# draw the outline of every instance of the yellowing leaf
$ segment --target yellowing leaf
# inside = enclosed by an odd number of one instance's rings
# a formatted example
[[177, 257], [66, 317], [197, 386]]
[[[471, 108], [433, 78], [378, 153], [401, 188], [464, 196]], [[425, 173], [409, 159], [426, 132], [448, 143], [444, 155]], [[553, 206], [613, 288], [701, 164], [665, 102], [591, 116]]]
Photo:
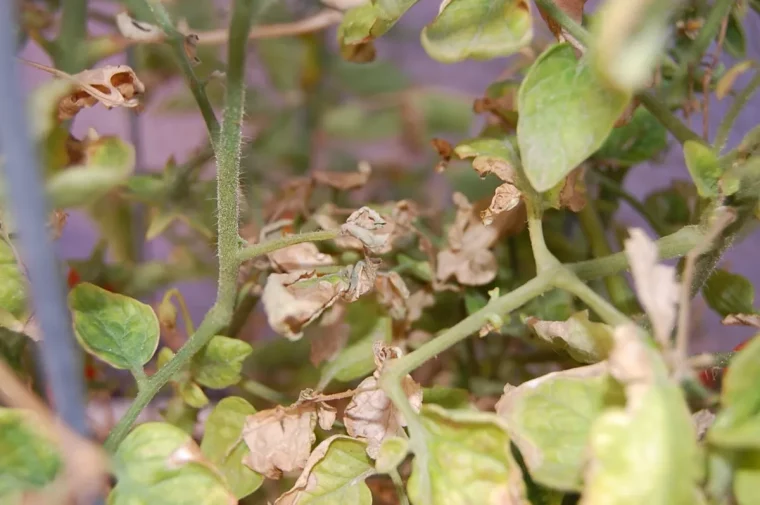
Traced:
[[539, 192], [545, 192], [560, 183], [564, 178], [602, 145], [612, 130], [614, 124], [630, 101], [630, 93], [610, 89], [602, 83], [592, 70], [586, 58], [577, 60], [572, 47], [567, 44], [557, 44], [546, 50], [534, 63], [521, 85], [518, 96], [519, 116], [517, 130], [519, 148], [525, 173], [532, 186]]
[[618, 404], [622, 403], [622, 390], [610, 379], [606, 363], [599, 364], [550, 373], [514, 387], [508, 385], [496, 406], [497, 414], [506, 420], [512, 440], [517, 445], [533, 480], [553, 488], [569, 491], [579, 491], [582, 486], [582, 473], [585, 462], [587, 445], [592, 424], [616, 395]]
[[372, 505], [372, 495], [364, 480], [375, 472], [370, 461], [365, 453], [365, 444], [352, 438], [336, 435], [320, 443], [310, 455], [303, 471], [292, 488], [275, 501], [275, 505], [305, 505], [309, 504], [336, 505]]
[[404, 13], [415, 4], [418, 0], [394, 0], [382, 3], [386, 5], [368, 0], [361, 5], [346, 11], [343, 20], [337, 30], [338, 39], [341, 49], [341, 54], [346, 60], [362, 63], [374, 60], [375, 54], [373, 40], [389, 31]]
[[625, 242], [625, 253], [628, 258], [638, 298], [651, 320], [655, 336], [659, 342], [664, 343], [668, 342], [676, 320], [680, 288], [676, 280], [675, 267], [659, 264], [657, 246], [640, 228], [633, 228], [629, 230], [630, 237]]
[[239, 381], [243, 362], [252, 352], [252, 347], [248, 343], [241, 340], [222, 336], [214, 336], [204, 348], [193, 357], [190, 368], [193, 379], [203, 386], [219, 389], [234, 385]]
[[461, 61], [468, 58], [477, 59], [486, 59], [511, 55], [530, 43], [533, 34], [530, 4], [525, 0], [446, 0], [441, 3], [438, 16], [424, 28], [421, 35], [421, 42], [428, 54], [435, 59], [447, 63]]
[[736, 64], [727, 71], [721, 78], [716, 85], [715, 90], [716, 96], [720, 101], [727, 96], [731, 91], [737, 78], [746, 72], [754, 66], [754, 62], [751, 60], [746, 60]]
[[594, 363], [606, 359], [613, 345], [612, 328], [605, 324], [590, 321], [588, 317], [588, 311], [585, 310], [574, 314], [567, 321], [543, 321], [533, 317], [529, 318], [526, 323], [535, 333], [538, 337], [558, 347], [566, 350], [569, 355], [578, 361], [586, 363]]
[[426, 455], [417, 454], [412, 463], [412, 472], [407, 485], [408, 493], [411, 503], [501, 505], [522, 505], [527, 503], [521, 469], [513, 459], [506, 423], [495, 414], [476, 411], [447, 411], [436, 405], [426, 405], [421, 409], [420, 420], [425, 431]]

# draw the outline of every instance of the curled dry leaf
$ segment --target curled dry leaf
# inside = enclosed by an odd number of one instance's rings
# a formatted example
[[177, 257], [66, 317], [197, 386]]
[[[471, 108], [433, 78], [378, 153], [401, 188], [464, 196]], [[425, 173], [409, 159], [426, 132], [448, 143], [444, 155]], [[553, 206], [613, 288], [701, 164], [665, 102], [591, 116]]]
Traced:
[[573, 212], [579, 212], [586, 204], [586, 192], [583, 177], [585, 170], [585, 166], [580, 166], [574, 170], [568, 175], [560, 192], [559, 197], [559, 203], [560, 207], [567, 208]]
[[323, 362], [332, 360], [346, 344], [350, 335], [350, 326], [345, 322], [346, 304], [343, 302], [338, 302], [325, 312], [320, 322], [320, 333], [311, 338], [310, 357], [310, 361], [314, 366], [318, 366]]
[[317, 417], [314, 405], [296, 405], [289, 407], [278, 406], [273, 409], [261, 411], [247, 417], [243, 430], [242, 436], [250, 452], [243, 461], [245, 465], [270, 479], [279, 479], [283, 472], [290, 472], [300, 470], [304, 467], [311, 451], [311, 446], [315, 440], [314, 430], [317, 421]]
[[439, 173], [443, 172], [445, 170], [452, 158], [454, 151], [452, 144], [440, 138], [432, 138], [431, 143], [440, 157], [440, 160], [435, 167], [435, 171]]
[[496, 188], [496, 189], [490, 205], [486, 210], [481, 213], [481, 217], [483, 224], [487, 226], [493, 224], [495, 215], [512, 210], [520, 204], [521, 198], [521, 192], [512, 183], [506, 183]]
[[473, 168], [478, 174], [482, 178], [491, 173], [507, 183], [514, 184], [516, 177], [515, 169], [505, 159], [494, 157], [480, 155], [482, 156], [476, 156], [472, 161]]
[[457, 208], [457, 210], [454, 221], [447, 233], [448, 244], [451, 249], [455, 251], [461, 250], [463, 246], [463, 237], [465, 231], [472, 221], [473, 211], [473, 207], [465, 195], [456, 191], [452, 196], [453, 202]]
[[629, 261], [639, 300], [645, 309], [651, 320], [656, 339], [667, 347], [676, 319], [680, 289], [676, 279], [675, 267], [658, 264], [658, 252], [657, 245], [640, 228], [632, 228], [630, 232], [630, 237], [625, 242], [625, 252]]
[[351, 236], [361, 241], [369, 251], [378, 253], [385, 250], [389, 243], [390, 231], [387, 227], [387, 222], [377, 211], [365, 206], [352, 213], [347, 220], [341, 227], [342, 234]]
[[125, 65], [108, 66], [86, 70], [68, 77], [79, 85], [73, 92], [62, 99], [58, 108], [58, 116], [61, 121], [74, 117], [82, 108], [94, 106], [98, 101], [108, 108], [120, 107], [135, 108], [140, 106], [139, 98], [145, 91], [145, 87], [130, 67]]
[[320, 170], [313, 172], [312, 177], [315, 182], [340, 190], [349, 190], [363, 187], [368, 181], [372, 171], [369, 162], [363, 161], [358, 164], [357, 172], [341, 172]]
[[297, 244], [283, 248], [268, 254], [268, 257], [274, 268], [281, 272], [291, 272], [301, 270], [307, 270], [322, 266], [327, 266], [335, 264], [333, 258], [329, 255], [320, 252], [316, 245], [310, 242]]
[[[362, 251], [364, 247], [363, 243], [358, 239], [349, 235], [339, 235], [334, 240], [336, 246], [340, 249]], [[326, 211], [312, 215], [314, 220], [322, 229], [329, 230], [333, 230], [339, 228], [339, 223]]]
[[315, 272], [295, 272], [283, 274], [272, 274], [267, 278], [267, 282], [262, 295], [262, 300], [270, 325], [275, 331], [289, 339], [296, 340], [302, 337], [302, 329], [321, 315], [323, 311], [330, 307], [349, 288], [349, 284], [339, 276], [332, 275], [321, 278], [316, 276]]
[[[349, 435], [367, 441], [367, 453], [371, 458], [376, 459], [381, 443], [387, 438], [393, 436], [405, 437], [404, 428], [406, 421], [400, 411], [396, 409], [390, 399], [378, 385], [380, 374], [386, 361], [399, 357], [402, 353], [399, 348], [386, 345], [379, 341], [373, 347], [375, 358], [376, 370], [374, 374], [361, 382], [349, 404], [344, 411], [344, 424]], [[413, 409], [418, 413], [421, 407], [423, 394], [420, 385], [415, 382], [409, 374], [402, 381], [402, 386]]]
[[[308, 205], [314, 185], [313, 180], [309, 177], [290, 178], [282, 185], [274, 196], [269, 199], [264, 207], [264, 215], [266, 222], [273, 222], [286, 217], [292, 219], [298, 216], [307, 216], [309, 213]], [[331, 228], [337, 228], [337, 225]]]
[[727, 325], [736, 325], [749, 326], [757, 328], [760, 328], [760, 315], [756, 314], [729, 314], [722, 320], [722, 324]]
[[148, 42], [156, 42], [162, 40], [164, 35], [161, 29], [154, 25], [133, 19], [127, 12], [120, 12], [115, 17], [116, 26], [122, 36], [133, 41]]
[[377, 271], [377, 264], [368, 258], [366, 261], [359, 261], [353, 267], [349, 267], [346, 271], [348, 276], [349, 286], [341, 298], [351, 303], [357, 300], [362, 296], [372, 290], [376, 283]]
[[640, 405], [647, 391], [654, 383], [656, 379], [656, 373], [650, 355], [650, 351], [646, 346], [644, 339], [635, 325], [629, 323], [614, 328], [614, 345], [608, 359], [610, 374], [619, 382], [625, 386], [628, 411], [635, 411]]
[[396, 320], [406, 320], [408, 311], [407, 302], [410, 296], [409, 290], [400, 275], [395, 272], [390, 272], [386, 273], [379, 273], [376, 278], [375, 287], [378, 297], [379, 302], [389, 308], [389, 315]]

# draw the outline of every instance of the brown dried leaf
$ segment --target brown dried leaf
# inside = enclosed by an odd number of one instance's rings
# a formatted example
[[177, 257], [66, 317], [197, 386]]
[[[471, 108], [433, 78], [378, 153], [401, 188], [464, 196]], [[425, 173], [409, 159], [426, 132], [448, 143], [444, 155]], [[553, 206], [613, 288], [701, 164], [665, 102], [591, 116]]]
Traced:
[[268, 254], [269, 259], [275, 269], [281, 272], [289, 272], [312, 269], [316, 267], [333, 265], [334, 261], [331, 256], [320, 252], [316, 245], [306, 241], [305, 243], [297, 244], [283, 248]]
[[199, 40], [199, 36], [191, 33], [185, 36], [183, 40], [183, 45], [184, 51], [190, 62], [194, 65], [199, 65], [201, 62], [197, 55], [197, 45]]
[[243, 463], [255, 471], [271, 479], [279, 479], [283, 472], [290, 472], [300, 470], [304, 467], [309, 457], [311, 446], [315, 440], [314, 430], [317, 420], [317, 414], [313, 405], [297, 406], [287, 407], [278, 406], [273, 409], [261, 411], [247, 417], [243, 431], [243, 438], [250, 451]]
[[291, 340], [298, 340], [303, 336], [302, 329], [317, 318], [349, 289], [349, 284], [336, 275], [320, 278], [313, 272], [293, 272], [284, 274], [270, 274], [262, 295], [262, 302], [267, 315], [270, 326], [279, 334]]
[[445, 140], [438, 138], [431, 139], [431, 143], [436, 150], [441, 159], [435, 168], [435, 171], [439, 173], [444, 171], [448, 165], [454, 153], [454, 150], [452, 144]]
[[[555, 4], [572, 19], [580, 24], [583, 18], [583, 11], [586, 0], [555, 0]], [[538, 9], [541, 16], [547, 24], [550, 30], [561, 43], [566, 40], [567, 33], [557, 21], [550, 16], [539, 6]]]
[[359, 261], [352, 267], [348, 267], [346, 273], [349, 279], [349, 287], [342, 295], [342, 299], [349, 302], [353, 302], [357, 300], [362, 296], [372, 290], [375, 285], [377, 274], [377, 264], [368, 259], [367, 261]]
[[[273, 222], [282, 218], [294, 219], [299, 216], [307, 216], [309, 213], [308, 205], [314, 185], [313, 180], [309, 177], [290, 178], [281, 185], [276, 195], [269, 200], [264, 208], [264, 213], [266, 222]], [[332, 228], [338, 228], [337, 225]]]
[[657, 245], [640, 228], [631, 228], [630, 237], [625, 242], [625, 253], [628, 258], [638, 298], [651, 320], [656, 339], [667, 346], [676, 320], [680, 288], [676, 280], [675, 268], [667, 265], [658, 264], [658, 252]]
[[722, 320], [722, 324], [727, 325], [739, 325], [760, 328], [760, 315], [754, 314], [729, 314]]
[[139, 98], [145, 91], [145, 87], [130, 67], [125, 65], [108, 66], [86, 70], [69, 77], [80, 85], [73, 92], [62, 99], [58, 108], [58, 116], [61, 121], [74, 117], [82, 108], [94, 106], [98, 101], [108, 108], [119, 107], [135, 108], [140, 106]]
[[447, 238], [449, 246], [453, 251], [460, 251], [463, 247], [463, 239], [465, 231], [473, 219], [473, 207], [465, 195], [456, 191], [452, 196], [453, 202], [457, 208], [457, 210], [454, 221], [448, 230], [447, 234]]
[[584, 177], [585, 167], [581, 166], [571, 171], [568, 175], [560, 192], [559, 199], [560, 207], [567, 208], [573, 212], [579, 212], [586, 204], [586, 190], [584, 182]]
[[343, 348], [348, 340], [350, 333], [350, 327], [345, 321], [346, 305], [342, 302], [338, 302], [325, 312], [320, 322], [321, 331], [311, 339], [310, 356], [310, 361], [314, 366], [318, 366], [323, 362], [332, 360]]
[[627, 409], [633, 411], [637, 410], [650, 387], [654, 383], [656, 378], [649, 350], [637, 326], [629, 323], [615, 327], [613, 335], [615, 342], [608, 359], [610, 373], [616, 380], [624, 385], [626, 389]]
[[491, 174], [495, 175], [503, 181], [507, 183], [514, 184], [516, 175], [514, 168], [505, 159], [486, 156], [476, 156], [472, 161], [472, 166], [481, 178], [484, 178], [487, 174]]
[[433, 306], [435, 302], [435, 298], [432, 293], [424, 289], [420, 289], [406, 299], [407, 313], [407, 322], [412, 323], [420, 319], [425, 308]]
[[405, 320], [407, 317], [407, 302], [410, 296], [409, 290], [400, 275], [395, 272], [389, 272], [387, 273], [379, 273], [376, 278], [375, 286], [378, 296], [378, 301], [389, 309], [389, 313], [394, 320]]
[[348, 235], [359, 239], [369, 251], [379, 253], [384, 251], [388, 245], [391, 233], [387, 226], [388, 224], [379, 213], [372, 209], [365, 206], [352, 213], [347, 220], [341, 227], [341, 231], [343, 235]]
[[[339, 235], [334, 240], [335, 244], [339, 249], [348, 250], [353, 250], [362, 251], [364, 247], [363, 243], [358, 239], [352, 236], [346, 235]], [[323, 229], [328, 230], [333, 230], [339, 228], [339, 223], [332, 217], [326, 213], [318, 213], [313, 216], [314, 221]]]
[[347, 190], [361, 188], [367, 183], [372, 171], [371, 166], [365, 161], [359, 163], [357, 171], [353, 172], [343, 172], [319, 170], [312, 173], [312, 178], [318, 183], [340, 190]]
[[487, 226], [492, 224], [496, 215], [512, 210], [520, 204], [522, 194], [512, 183], [506, 183], [496, 188], [490, 206], [484, 211], [481, 214], [482, 223]]

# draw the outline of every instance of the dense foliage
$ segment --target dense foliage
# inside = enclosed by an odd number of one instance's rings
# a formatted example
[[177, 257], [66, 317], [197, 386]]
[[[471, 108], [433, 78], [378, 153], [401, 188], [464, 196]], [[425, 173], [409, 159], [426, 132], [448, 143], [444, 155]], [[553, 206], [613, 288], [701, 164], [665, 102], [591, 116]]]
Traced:
[[[721, 265], [722, 253], [752, 232], [760, 213], [760, 128], [750, 129], [736, 146], [728, 143], [736, 119], [760, 84], [757, 61], [746, 58], [745, 20], [760, 13], [760, 2], [725, 0], [605, 0], [590, 13], [581, 0], [446, 0], [417, 38], [429, 57], [443, 64], [509, 57], [502, 76], [474, 100], [440, 86], [419, 86], [384, 57], [379, 37], [407, 41], [410, 31], [398, 22], [418, 0], [233, 1], [225, 14], [215, 2], [195, 0], [100, 2], [81, 0], [17, 0], [18, 50], [36, 44], [53, 63], [21, 60], [50, 77], [27, 95], [27, 109], [50, 207], [49, 234], [59, 240], [69, 211], [88, 216], [99, 234], [89, 258], [61, 263], [72, 332], [83, 354], [83, 371], [70, 385], [86, 384], [93, 436], [88, 440], [55, 421], [56, 402], [40, 379], [37, 349], [49, 339], [38, 328], [17, 228], [6, 204], [9, 187], [0, 180], [0, 459], [0, 503], [87, 503], [96, 496], [112, 505], [190, 504], [298, 504], [751, 505], [760, 494], [760, 337], [715, 356], [690, 353], [691, 301], [699, 292], [725, 324], [760, 328], [752, 283]], [[133, 143], [116, 136], [71, 133], [81, 109], [93, 107], [136, 115], [146, 104], [154, 113], [202, 115], [209, 137], [185, 162], [168, 159], [162, 169], [147, 171]], [[691, 177], [639, 200], [624, 189], [643, 163], [658, 163], [667, 150], [677, 150]], [[197, 328], [187, 307], [181, 282], [216, 278], [217, 298]], [[614, 217], [624, 203], [641, 215], [649, 230], [623, 228]], [[169, 244], [164, 259], [140, 259], [145, 240]], [[714, 134], [708, 129], [714, 100], [731, 103]], [[127, 52], [130, 65], [107, 65], [102, 60]]]

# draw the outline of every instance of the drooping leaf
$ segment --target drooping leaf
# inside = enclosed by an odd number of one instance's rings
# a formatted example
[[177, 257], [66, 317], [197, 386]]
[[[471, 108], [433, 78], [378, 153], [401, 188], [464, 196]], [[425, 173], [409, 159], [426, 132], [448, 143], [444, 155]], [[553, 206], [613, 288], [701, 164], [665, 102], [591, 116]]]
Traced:
[[375, 472], [371, 462], [365, 453], [365, 444], [357, 440], [337, 434], [324, 441], [313, 450], [303, 471], [292, 488], [275, 501], [275, 505], [306, 505], [310, 504], [335, 505], [351, 504], [368, 505], [372, 504], [372, 495], [364, 480]]
[[720, 182], [722, 172], [718, 164], [718, 158], [714, 151], [708, 146], [701, 142], [691, 140], [684, 143], [683, 149], [685, 162], [694, 183], [700, 196], [707, 198], [716, 198], [722, 193]]
[[20, 409], [0, 408], [0, 500], [11, 493], [29, 490], [37, 490], [52, 482], [62, 467], [62, 462], [57, 449], [51, 440], [41, 432], [35, 425], [39, 422], [32, 412]]
[[746, 55], [746, 36], [741, 18], [737, 14], [736, 12], [732, 12], [728, 17], [724, 42], [724, 47], [727, 53], [734, 58], [744, 58]]
[[191, 374], [195, 381], [204, 386], [219, 389], [227, 387], [237, 383], [240, 379], [240, 373], [244, 360], [252, 353], [252, 347], [247, 343], [241, 340], [222, 336], [214, 336], [204, 348], [193, 357], [191, 364]]
[[238, 499], [242, 498], [252, 493], [259, 488], [263, 481], [262, 476], [243, 464], [243, 458], [248, 454], [248, 449], [240, 436], [244, 426], [247, 416], [255, 414], [256, 410], [247, 402], [243, 399], [238, 397], [228, 397], [221, 400], [210, 414], [205, 425], [204, 436], [200, 446], [201, 450], [207, 459], [216, 466], [226, 480], [228, 487]]
[[12, 248], [4, 239], [0, 238], [0, 307], [14, 317], [19, 318], [26, 309], [26, 282], [25, 277], [20, 268]]
[[606, 362], [594, 365], [550, 373], [522, 384], [517, 387], [505, 387], [505, 392], [496, 407], [498, 414], [506, 420], [513, 441], [519, 449], [532, 477], [535, 481], [553, 488], [568, 491], [579, 491], [582, 487], [582, 477], [590, 431], [593, 423], [608, 406], [623, 403], [622, 390], [609, 378]]
[[104, 137], [88, 144], [83, 154], [84, 159], [82, 164], [59, 171], [46, 181], [46, 190], [52, 205], [56, 208], [63, 208], [84, 206], [93, 203], [127, 180], [134, 168], [135, 158], [134, 148], [117, 137]]
[[595, 363], [606, 359], [613, 345], [612, 328], [605, 324], [590, 321], [588, 317], [588, 311], [586, 310], [573, 314], [567, 321], [542, 321], [535, 318], [529, 318], [526, 323], [538, 337], [566, 351], [575, 360], [585, 363]]
[[424, 28], [421, 34], [422, 45], [432, 58], [447, 63], [457, 62], [468, 58], [477, 59], [485, 59], [508, 56], [530, 43], [533, 33], [530, 3], [525, 0], [451, 0], [442, 2], [438, 16]]
[[646, 108], [638, 107], [634, 113], [632, 119], [622, 127], [614, 128], [603, 144], [593, 157], [627, 166], [649, 161], [667, 148], [667, 131], [662, 125]]
[[702, 290], [703, 295], [705, 300], [710, 307], [723, 317], [733, 314], [749, 314], [754, 312], [754, 288], [749, 280], [739, 274], [735, 274], [722, 269], [716, 269], [707, 280]]
[[127, 296], [110, 292], [90, 283], [81, 283], [72, 289], [68, 296], [69, 307], [72, 312], [74, 329], [78, 341], [90, 353], [118, 369], [139, 370], [151, 359], [157, 347], [159, 338], [159, 322], [151, 307]]
[[117, 479], [117, 483], [108, 498], [108, 505], [151, 505], [155, 503], [170, 505], [178, 505], [190, 503], [201, 503], [205, 505], [233, 505], [238, 502], [226, 487], [221, 477], [203, 458], [202, 453], [189, 434], [168, 423], [149, 422], [136, 427], [119, 446], [114, 459], [114, 468]]
[[717, 83], [715, 87], [715, 93], [718, 100], [722, 100], [731, 92], [736, 81], [740, 76], [756, 66], [756, 62], [752, 60], [746, 60], [737, 63], [726, 71]]
[[602, 145], [610, 133], [614, 124], [630, 100], [630, 93], [610, 89], [603, 84], [591, 69], [587, 59], [577, 60], [572, 47], [568, 44], [558, 44], [550, 47], [534, 63], [521, 85], [518, 97], [519, 116], [517, 130], [519, 147], [525, 174], [533, 187], [541, 192], [551, 189]]
[[670, 17], [678, 3], [653, 0], [646, 0], [639, 2], [631, 2], [627, 0], [608, 0], [601, 7], [595, 16], [592, 30], [595, 36], [590, 50], [593, 59], [595, 71], [610, 84], [621, 90], [634, 91], [644, 87], [651, 79], [653, 70], [661, 57], [670, 34]]
[[420, 421], [425, 432], [426, 456], [422, 457], [418, 454], [412, 462], [412, 472], [407, 485], [408, 494], [412, 503], [437, 503], [498, 505], [507, 503], [522, 504], [525, 499], [525, 489], [521, 471], [511, 454], [508, 430], [505, 421], [494, 414], [476, 411], [447, 411], [435, 405], [426, 405], [420, 411]]
[[338, 40], [341, 47], [341, 55], [349, 61], [364, 62], [372, 61], [376, 53], [372, 44], [373, 39], [381, 36], [391, 29], [402, 15], [418, 1], [416, 0], [394, 0], [392, 9], [374, 2], [368, 1], [364, 4], [346, 11], [343, 20], [337, 30]]

